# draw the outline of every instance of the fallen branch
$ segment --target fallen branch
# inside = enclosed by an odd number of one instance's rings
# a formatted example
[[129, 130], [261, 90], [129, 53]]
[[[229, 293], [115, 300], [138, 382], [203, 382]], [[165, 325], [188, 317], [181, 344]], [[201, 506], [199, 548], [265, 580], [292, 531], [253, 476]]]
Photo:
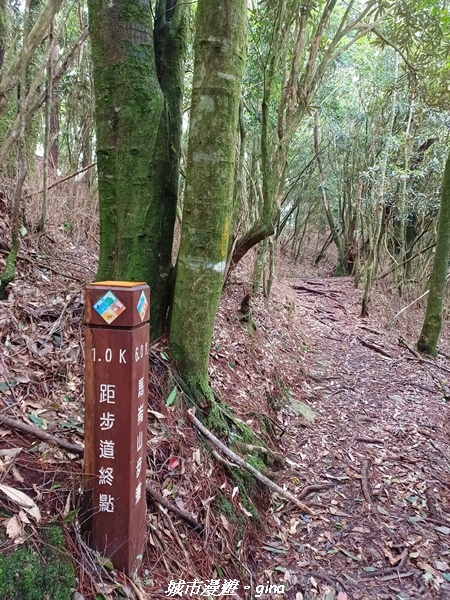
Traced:
[[450, 520], [445, 520], [444, 518], [434, 517], [425, 517], [424, 521], [429, 522], [430, 522], [437, 525], [443, 526], [450, 527]]
[[368, 479], [369, 459], [365, 459], [362, 464], [361, 475], [361, 485], [363, 493], [365, 499], [368, 504], [369, 511], [371, 511], [372, 505], [370, 492], [369, 488]]
[[15, 419], [9, 418], [0, 413], [0, 422], [10, 428], [25, 433], [32, 435], [36, 438], [62, 448], [74, 454], [83, 455], [84, 451], [83, 445], [73, 444], [64, 439], [46, 432], [36, 427], [24, 423]]
[[199, 523], [186, 511], [172, 504], [158, 492], [147, 482], [146, 487], [147, 493], [151, 496], [153, 500], [168, 510], [172, 512], [184, 520], [192, 526], [194, 530], [200, 533], [203, 531], [203, 526]]
[[191, 411], [188, 411], [188, 415], [195, 427], [211, 442], [221, 450], [221, 452], [242, 468], [246, 470], [254, 476], [259, 481], [265, 485], [274, 492], [295, 504], [299, 509], [308, 514], [313, 514], [310, 509], [290, 492], [282, 488], [263, 475], [251, 465], [247, 463], [244, 459], [232, 451], [226, 446], [199, 421]]
[[309, 570], [301, 574], [307, 577], [319, 578], [325, 581], [330, 584], [333, 588], [336, 586], [336, 582], [338, 582], [342, 588], [342, 591], [345, 591], [346, 589], [345, 585], [342, 580], [336, 576], [331, 576], [327, 574], [321, 570]]
[[[84, 450], [83, 446], [70, 443], [63, 439], [43, 431], [37, 428], [0, 414], [0, 423], [15, 430], [32, 435], [36, 438], [62, 448], [72, 453], [79, 455], [84, 455]], [[160, 494], [147, 483], [146, 489], [148, 494], [157, 502], [161, 505], [186, 521], [197, 531], [202, 531], [203, 527], [192, 517], [185, 511], [171, 504]]]
[[[94, 167], [97, 165], [97, 162], [94, 162], [80, 169], [73, 173], [67, 175], [57, 180], [47, 187], [46, 190], [48, 191], [56, 186], [73, 178]], [[41, 188], [40, 190], [32, 192], [26, 196], [28, 198], [36, 194], [40, 194], [45, 191]]]
[[229, 461], [228, 461], [221, 456], [219, 454], [216, 450], [212, 450], [212, 455], [217, 461], [226, 466], [229, 467], [239, 468], [239, 466]]
[[409, 350], [414, 356], [417, 361], [433, 366], [445, 372], [446, 373], [450, 373], [450, 370], [445, 367], [441, 365], [437, 362], [430, 359], [425, 358], [408, 343], [405, 338], [399, 335], [399, 345], [403, 346]]
[[368, 331], [377, 335], [383, 335], [382, 332], [379, 331], [375, 329], [365, 325], [358, 325], [359, 328]]
[[294, 290], [299, 291], [304, 291], [307, 293], [315, 294], [324, 296], [332, 299], [335, 300], [341, 292], [337, 290], [329, 290], [327, 289], [326, 291], [313, 288], [301, 285], [295, 285], [297, 286], [292, 286]]
[[298, 496], [298, 500], [301, 500], [311, 493], [320, 491], [328, 489], [335, 487], [335, 483], [324, 483], [320, 484], [312, 484], [304, 487], [300, 492]]
[[399, 572], [405, 565], [409, 556], [407, 549], [405, 548], [399, 557], [400, 561], [398, 565], [399, 566], [367, 572], [362, 574], [362, 578], [382, 577], [390, 574], [395, 573], [399, 576], [401, 576]]
[[391, 358], [393, 357], [382, 348], [376, 344], [372, 342], [367, 341], [362, 338], [358, 337], [358, 341], [364, 346], [386, 357]]
[[[84, 283], [84, 280], [78, 277], [59, 271], [48, 265], [39, 262], [34, 259], [31, 259], [23, 255], [18, 254], [17, 259], [27, 262], [40, 268], [46, 269], [56, 274], [75, 281], [82, 283]], [[9, 255], [9, 250], [0, 249], [0, 253], [5, 255]]]
[[173, 523], [168, 510], [163, 507], [159, 503], [158, 507], [160, 511], [163, 515], [169, 525], [169, 529], [172, 534], [175, 541], [181, 550], [185, 557], [186, 563], [190, 565], [190, 560], [189, 555], [178, 534]]
[[413, 576], [417, 574], [417, 570], [413, 570], [415, 571], [410, 571], [403, 573], [398, 573], [398, 572], [381, 578], [381, 581], [386, 582], [386, 581], [402, 579], [403, 578], [407, 578]]
[[[390, 320], [389, 324], [392, 325], [402, 313], [408, 309], [421, 299], [429, 294], [429, 290], [430, 289], [426, 290], [426, 291], [413, 301], [402, 309]], [[446, 280], [450, 278], [450, 273], [446, 275]]]
[[373, 444], [384, 444], [384, 440], [383, 439], [373, 438], [361, 436], [357, 436], [355, 439], [356, 442], [366, 443]]

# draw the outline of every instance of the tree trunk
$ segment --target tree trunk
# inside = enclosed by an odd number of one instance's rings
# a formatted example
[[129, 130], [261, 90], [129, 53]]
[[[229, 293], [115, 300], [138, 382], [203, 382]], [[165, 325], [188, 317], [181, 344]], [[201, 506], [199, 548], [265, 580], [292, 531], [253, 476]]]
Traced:
[[[37, 229], [38, 232], [43, 233], [48, 219], [48, 187], [49, 165], [50, 135], [50, 130], [52, 107], [53, 87], [52, 89], [53, 69], [53, 61], [51, 57], [47, 67], [47, 97], [44, 116], [44, 137], [43, 168], [43, 184], [42, 199], [41, 214]], [[51, 45], [54, 32], [52, 23], [50, 27], [49, 41], [49, 45]]]
[[344, 250], [341, 238], [332, 213], [328, 197], [320, 154], [319, 147], [319, 114], [317, 109], [314, 116], [314, 147], [318, 170], [319, 185], [328, 224], [333, 241], [338, 251], [339, 260], [338, 264], [335, 268], [335, 273], [340, 274], [346, 274], [344, 264]]
[[27, 37], [27, 44], [14, 56], [3, 74], [0, 84], [0, 115], [2, 115], [6, 107], [9, 97], [18, 84], [21, 70], [21, 65], [23, 60], [29, 61], [39, 45], [47, 35], [48, 28], [54, 17], [61, 7], [62, 0], [48, 0], [40, 12], [36, 20]]
[[[21, 55], [19, 85], [19, 107], [20, 127], [18, 136], [19, 154], [19, 171], [16, 183], [12, 205], [11, 218], [11, 244], [10, 251], [7, 257], [5, 267], [0, 279], [0, 300], [6, 299], [7, 294], [7, 286], [15, 279], [16, 273], [16, 263], [19, 250], [20, 240], [19, 234], [20, 220], [20, 204], [23, 186], [28, 172], [28, 167], [26, 141], [26, 105], [27, 87], [26, 83], [27, 65], [26, 55], [23, 51]], [[23, 47], [26, 47], [28, 34], [30, 5], [28, 0], [26, 0], [23, 15]]]
[[[49, 83], [51, 90], [52, 97], [51, 102], [51, 106], [49, 130], [50, 139], [49, 140], [49, 164], [52, 171], [56, 176], [58, 172], [59, 156], [59, 140], [58, 142], [60, 123], [60, 101], [58, 89]], [[54, 67], [53, 63], [52, 70]]]
[[[156, 56], [149, 4], [134, 0], [114, 0], [110, 4], [100, 0], [90, 0], [89, 4], [96, 107], [97, 159], [100, 211], [100, 252], [97, 279], [120, 279], [147, 282], [151, 288], [151, 331], [153, 339], [161, 333], [167, 313], [173, 232], [176, 204], [173, 198], [174, 182], [178, 180], [177, 164], [173, 156], [178, 151], [173, 141], [176, 137], [173, 131], [181, 126], [181, 118], [178, 113], [182, 96], [183, 57], [186, 35], [185, 27], [187, 11], [187, 3], [169, 0], [159, 3], [166, 33], [172, 31], [172, 48], [160, 42], [161, 28], [156, 28], [155, 35], [157, 43]], [[158, 81], [157, 58], [162, 84]]]
[[437, 356], [437, 346], [442, 325], [442, 314], [443, 302], [446, 285], [448, 266], [450, 255], [450, 154], [445, 167], [444, 175], [436, 244], [436, 249], [432, 273], [430, 282], [426, 313], [422, 329], [417, 346], [419, 350], [433, 356]]
[[361, 313], [361, 317], [368, 317], [371, 303], [373, 284], [376, 278], [378, 266], [380, 247], [384, 232], [385, 198], [385, 193], [386, 175], [389, 155], [392, 144], [392, 139], [394, 128], [396, 110], [397, 94], [396, 90], [398, 75], [398, 64], [397, 53], [394, 53], [394, 72], [391, 110], [386, 141], [384, 147], [380, 170], [380, 178], [376, 190], [375, 207], [374, 216], [375, 222], [373, 239], [372, 240], [366, 280], [362, 303]]
[[6, 47], [7, 45], [7, 31], [8, 33], [7, 24], [7, 0], [0, 0], [0, 74], [3, 67]]
[[231, 231], [235, 157], [240, 94], [246, 51], [246, 27], [247, 5], [245, 0], [228, 0], [218, 3], [213, 0], [198, 0], [194, 70], [183, 220], [170, 332], [172, 352], [177, 361], [182, 375], [198, 398], [212, 399], [208, 384], [209, 355], [216, 313], [221, 293]]

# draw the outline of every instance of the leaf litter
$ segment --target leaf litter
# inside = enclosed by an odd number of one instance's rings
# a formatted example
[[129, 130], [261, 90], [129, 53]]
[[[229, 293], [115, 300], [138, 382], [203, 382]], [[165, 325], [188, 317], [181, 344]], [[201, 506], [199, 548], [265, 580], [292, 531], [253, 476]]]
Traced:
[[[8, 537], [1, 550], [31, 534], [27, 509], [38, 509], [44, 522], [60, 514], [69, 550], [78, 566], [78, 598], [106, 597], [164, 598], [169, 579], [238, 579], [253, 591], [238, 590], [241, 598], [250, 598], [258, 584], [285, 584], [284, 599], [401, 599], [450, 597], [450, 422], [447, 400], [449, 362], [444, 356], [428, 364], [415, 357], [398, 339], [399, 333], [412, 343], [417, 332], [406, 320], [394, 328], [383, 327], [391, 300], [387, 291], [379, 292], [372, 318], [359, 319], [361, 293], [348, 278], [332, 279], [302, 268], [302, 276], [280, 277], [270, 301], [258, 294], [251, 299], [252, 328], [241, 318], [240, 305], [248, 290], [250, 263], [244, 263], [231, 277], [219, 309], [211, 354], [210, 377], [215, 391], [231, 406], [237, 418], [254, 432], [255, 442], [269, 449], [266, 465], [272, 479], [307, 504], [314, 514], [304, 514], [294, 505], [254, 483], [250, 495], [261, 516], [257, 517], [245, 500], [245, 490], [229, 476], [234, 467], [219, 462], [195, 433], [186, 417], [182, 391], [170, 376], [171, 359], [164, 338], [152, 345], [149, 396], [148, 479], [165, 500], [188, 513], [203, 526], [202, 534], [149, 498], [148, 543], [139, 580], [132, 584], [85, 547], [78, 521], [81, 462], [77, 455], [3, 426], [0, 435], [0, 502], [10, 515], [0, 521]], [[83, 442], [83, 286], [91, 280], [96, 249], [77, 248], [59, 231], [50, 232], [65, 260], [74, 263], [79, 281], [65, 279], [61, 274], [19, 262], [19, 275], [6, 302], [1, 307], [0, 413], [50, 432], [78, 445]], [[234, 429], [223, 443], [246, 445], [241, 432]], [[47, 248], [50, 266], [64, 273], [63, 263]], [[11, 499], [10, 488], [25, 495], [29, 504]], [[444, 330], [442, 343], [445, 350], [448, 332]], [[33, 248], [43, 262], [43, 249]]]

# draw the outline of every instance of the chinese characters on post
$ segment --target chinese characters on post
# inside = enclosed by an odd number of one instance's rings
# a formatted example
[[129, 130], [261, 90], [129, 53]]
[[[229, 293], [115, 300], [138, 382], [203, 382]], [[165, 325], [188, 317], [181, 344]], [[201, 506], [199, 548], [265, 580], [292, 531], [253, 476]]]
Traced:
[[138, 567], [145, 541], [145, 518], [146, 512], [145, 493], [149, 327], [149, 288], [146, 284], [123, 282], [103, 282], [88, 286], [86, 293], [86, 363], [85, 446], [84, 477], [86, 524], [85, 531], [89, 545], [111, 560], [115, 567], [131, 576]]

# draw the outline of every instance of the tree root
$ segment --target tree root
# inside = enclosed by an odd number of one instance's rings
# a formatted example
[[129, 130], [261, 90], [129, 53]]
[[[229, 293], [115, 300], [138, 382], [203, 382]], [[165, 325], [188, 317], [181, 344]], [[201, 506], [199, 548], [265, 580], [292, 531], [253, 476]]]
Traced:
[[296, 498], [293, 494], [279, 486], [260, 473], [260, 472], [238, 455], [232, 451], [226, 446], [199, 421], [191, 411], [188, 411], [188, 415], [194, 426], [211, 442], [224, 454], [239, 466], [247, 471], [259, 481], [265, 485], [274, 492], [286, 499], [292, 502], [303, 512], [310, 515], [314, 513], [303, 503]]

